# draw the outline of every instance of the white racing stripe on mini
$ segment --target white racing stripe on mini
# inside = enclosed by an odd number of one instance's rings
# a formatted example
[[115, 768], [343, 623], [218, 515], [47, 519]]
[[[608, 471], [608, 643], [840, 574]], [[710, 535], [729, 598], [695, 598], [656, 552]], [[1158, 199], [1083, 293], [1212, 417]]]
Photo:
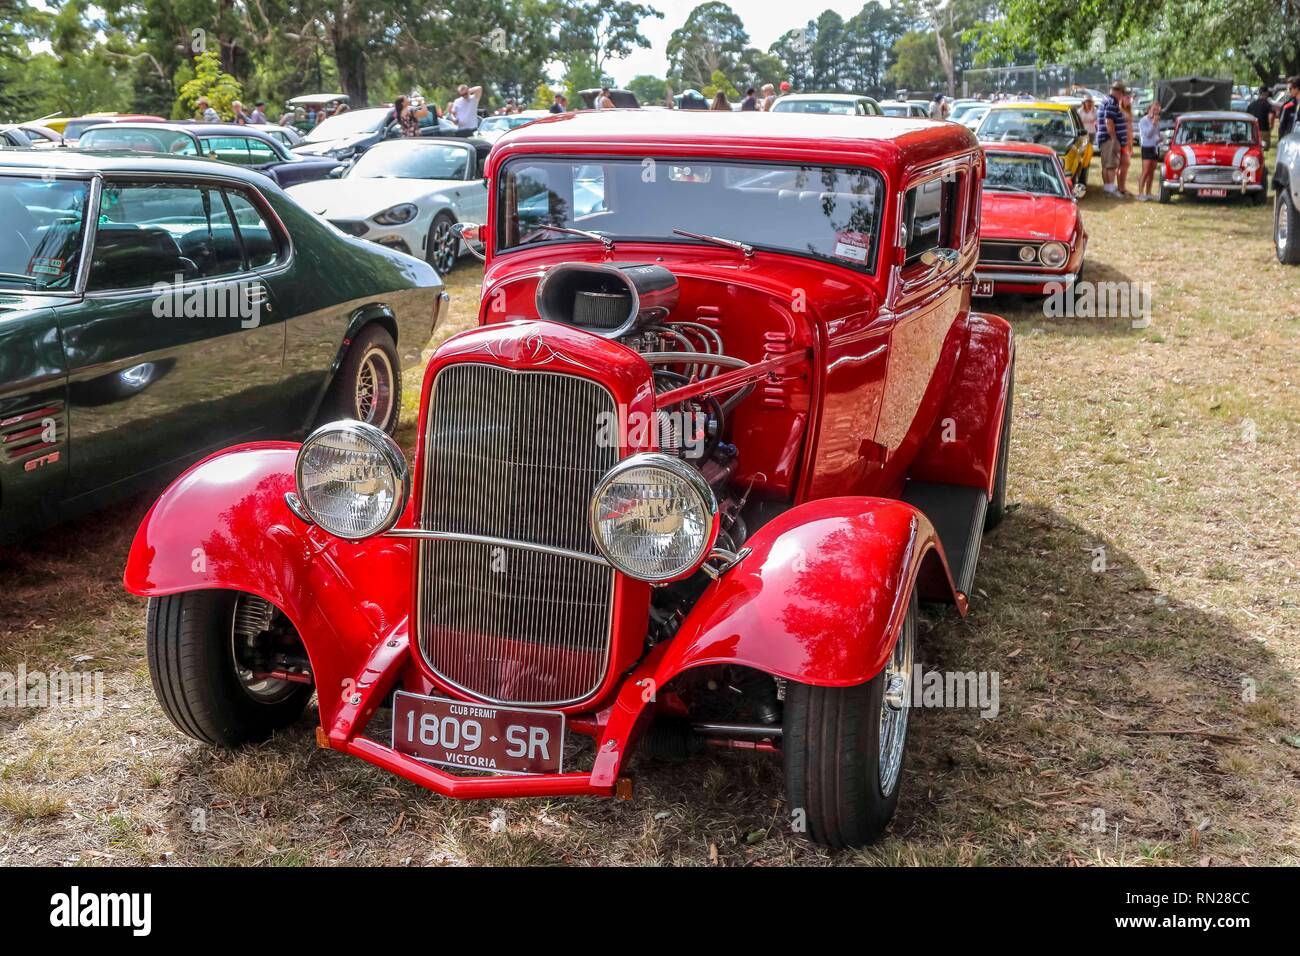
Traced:
[[1193, 149], [1188, 144], [1181, 147], [1187, 163], [1190, 166], [1196, 165], [1196, 157]]
[[1234, 167], [1240, 167], [1245, 156], [1248, 151], [1248, 147], [1241, 147], [1236, 152], [1233, 157], [1231, 165]]

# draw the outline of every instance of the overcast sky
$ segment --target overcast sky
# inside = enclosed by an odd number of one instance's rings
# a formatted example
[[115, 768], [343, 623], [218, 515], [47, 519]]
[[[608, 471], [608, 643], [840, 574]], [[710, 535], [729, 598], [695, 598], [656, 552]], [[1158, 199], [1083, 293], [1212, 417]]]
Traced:
[[[752, 45], [764, 51], [782, 34], [804, 25], [827, 9], [834, 10], [847, 19], [861, 10], [865, 0], [814, 0], [808, 7], [774, 0], [729, 0], [729, 5], [742, 20]], [[662, 78], [667, 70], [667, 45], [673, 31], [683, 25], [688, 15], [702, 0], [641, 0], [664, 13], [664, 19], [648, 19], [642, 22], [642, 32], [651, 43], [650, 49], [638, 49], [625, 60], [611, 62], [608, 71], [619, 85], [624, 85], [635, 75], [648, 73]]]

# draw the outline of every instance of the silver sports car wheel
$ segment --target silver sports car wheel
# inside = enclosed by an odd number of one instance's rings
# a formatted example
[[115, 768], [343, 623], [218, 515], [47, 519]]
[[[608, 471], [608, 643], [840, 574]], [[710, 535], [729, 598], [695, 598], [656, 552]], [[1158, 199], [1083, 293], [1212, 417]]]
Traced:
[[445, 275], [455, 267], [459, 250], [459, 239], [451, 232], [455, 221], [448, 213], [438, 213], [431, 228], [429, 243], [429, 261], [440, 275]]

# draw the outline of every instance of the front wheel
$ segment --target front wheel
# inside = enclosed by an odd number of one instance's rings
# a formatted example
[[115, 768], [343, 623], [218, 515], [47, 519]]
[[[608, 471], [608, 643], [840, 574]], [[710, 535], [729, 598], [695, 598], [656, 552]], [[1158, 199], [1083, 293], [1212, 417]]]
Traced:
[[1162, 184], [1160, 187], [1158, 201], [1163, 204], [1168, 204], [1172, 198], [1172, 191], [1167, 187]]
[[210, 745], [230, 748], [263, 740], [276, 731], [297, 721], [309, 701], [313, 690], [311, 684], [269, 677], [270, 663], [287, 642], [296, 646], [295, 636], [270, 604], [251, 594], [226, 590], [201, 590], [149, 599], [146, 626], [148, 663], [156, 697], [171, 722], [185, 734]]
[[1291, 199], [1289, 186], [1283, 185], [1277, 189], [1274, 214], [1274, 232], [1275, 250], [1279, 262], [1291, 265], [1300, 264], [1300, 215]]
[[454, 269], [458, 259], [460, 242], [459, 238], [453, 234], [452, 229], [456, 221], [453, 215], [445, 210], [438, 213], [431, 224], [427, 249], [427, 260], [443, 278]]
[[400, 366], [394, 341], [387, 331], [378, 325], [372, 324], [365, 327], [350, 345], [318, 415], [317, 424], [325, 424], [342, 419], [355, 419], [378, 427], [391, 434], [397, 427], [400, 407], [401, 387]]
[[824, 687], [788, 683], [784, 711], [783, 748], [787, 797], [797, 825], [802, 820], [812, 840], [832, 848], [859, 847], [876, 840], [889, 824], [897, 806], [900, 782], [906, 754], [913, 664], [915, 656], [917, 621], [916, 596], [912, 594], [895, 649], [884, 669], [867, 683], [851, 687]]

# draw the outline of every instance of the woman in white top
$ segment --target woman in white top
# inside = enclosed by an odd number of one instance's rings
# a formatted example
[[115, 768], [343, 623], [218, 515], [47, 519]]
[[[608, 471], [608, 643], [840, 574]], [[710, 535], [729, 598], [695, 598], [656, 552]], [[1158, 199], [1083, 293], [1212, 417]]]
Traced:
[[1091, 96], [1086, 96], [1077, 110], [1091, 141], [1095, 141], [1097, 132], [1098, 112], [1095, 104]]
[[1139, 183], [1139, 192], [1137, 199], [1141, 201], [1156, 200], [1156, 195], [1149, 193], [1154, 183], [1156, 171], [1160, 164], [1159, 156], [1160, 134], [1159, 124], [1160, 106], [1158, 101], [1153, 101], [1138, 123], [1139, 141], [1141, 149], [1142, 167]]

